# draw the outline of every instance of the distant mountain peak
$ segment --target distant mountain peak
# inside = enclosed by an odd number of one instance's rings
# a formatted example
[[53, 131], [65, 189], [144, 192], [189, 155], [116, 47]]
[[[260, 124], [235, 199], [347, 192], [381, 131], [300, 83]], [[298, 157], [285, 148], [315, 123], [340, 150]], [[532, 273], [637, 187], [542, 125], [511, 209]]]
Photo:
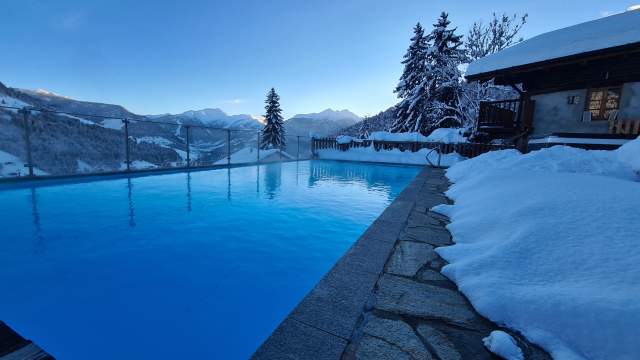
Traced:
[[207, 108], [199, 110], [191, 110], [184, 112], [178, 115], [189, 117], [193, 117], [201, 119], [212, 118], [223, 118], [229, 116], [222, 110], [218, 108]]
[[346, 109], [340, 110], [335, 110], [328, 108], [318, 113], [300, 114], [295, 115], [292, 119], [299, 118], [315, 119], [324, 120], [347, 120], [360, 121], [361, 117], [357, 115]]
[[51, 91], [44, 89], [40, 88], [35, 90], [25, 89], [17, 89], [20, 91], [28, 94], [46, 97], [52, 97], [64, 99], [72, 100], [72, 98], [55, 93]]

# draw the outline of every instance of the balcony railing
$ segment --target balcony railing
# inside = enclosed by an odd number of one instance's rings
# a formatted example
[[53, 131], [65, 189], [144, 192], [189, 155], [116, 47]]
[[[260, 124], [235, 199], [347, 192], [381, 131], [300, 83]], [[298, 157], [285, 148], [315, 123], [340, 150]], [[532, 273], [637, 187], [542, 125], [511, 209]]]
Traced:
[[477, 132], [484, 132], [497, 135], [502, 134], [509, 135], [524, 131], [531, 128], [533, 115], [534, 101], [527, 99], [514, 99], [488, 102], [481, 102], [479, 112], [477, 127]]

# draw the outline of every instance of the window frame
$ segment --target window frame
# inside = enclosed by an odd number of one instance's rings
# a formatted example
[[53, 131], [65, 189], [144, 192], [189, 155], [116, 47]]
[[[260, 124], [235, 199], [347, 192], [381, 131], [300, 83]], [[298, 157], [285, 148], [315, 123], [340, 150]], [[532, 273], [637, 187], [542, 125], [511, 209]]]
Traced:
[[[590, 112], [592, 115], [592, 121], [605, 121], [609, 119], [605, 115], [608, 110], [620, 110], [622, 95], [623, 85], [611, 85], [613, 86], [593, 87], [587, 89], [587, 95], [585, 101], [585, 107], [584, 111]], [[602, 90], [603, 94], [603, 97], [600, 101], [600, 105], [599, 112], [600, 116], [594, 116], [591, 112], [590, 104], [593, 92], [597, 92]], [[612, 90], [616, 90], [619, 96], [617, 103], [617, 108], [613, 109], [608, 109], [606, 108], [608, 92]]]

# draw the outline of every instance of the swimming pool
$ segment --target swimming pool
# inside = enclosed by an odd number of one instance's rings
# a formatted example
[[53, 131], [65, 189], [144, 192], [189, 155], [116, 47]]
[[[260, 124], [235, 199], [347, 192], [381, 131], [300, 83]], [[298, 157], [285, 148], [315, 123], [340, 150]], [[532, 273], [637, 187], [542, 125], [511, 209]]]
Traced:
[[420, 168], [414, 167], [319, 161], [305, 161], [227, 169], [81, 182], [32, 187], [0, 186], [0, 285], [0, 319], [59, 359], [191, 358], [224, 359], [247, 358], [384, 209], [419, 172]]

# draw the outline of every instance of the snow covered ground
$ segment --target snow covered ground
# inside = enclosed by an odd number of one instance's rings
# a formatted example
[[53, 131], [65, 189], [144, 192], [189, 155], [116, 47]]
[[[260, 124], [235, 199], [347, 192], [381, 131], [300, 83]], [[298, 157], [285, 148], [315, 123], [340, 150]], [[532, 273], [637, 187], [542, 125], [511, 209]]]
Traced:
[[453, 246], [437, 248], [438, 253], [450, 263], [442, 269], [443, 274], [455, 281], [480, 313], [498, 323], [518, 331], [547, 350], [557, 359], [640, 359], [640, 340], [638, 329], [640, 322], [640, 253], [638, 229], [640, 222], [640, 137], [615, 151], [590, 151], [560, 146], [549, 148], [523, 155], [513, 150], [496, 151], [459, 163], [448, 170], [447, 175], [454, 183], [447, 194], [456, 204], [438, 206], [434, 210], [449, 216], [452, 222], [448, 225], [455, 241]]
[[[438, 165], [438, 154], [427, 149], [422, 149], [416, 152], [407, 151], [403, 152], [398, 149], [376, 151], [372, 146], [365, 148], [352, 148], [347, 151], [343, 151], [335, 149], [322, 149], [316, 151], [319, 159], [323, 159], [357, 161], [405, 164], [424, 165], [429, 165], [427, 155], [431, 164]], [[466, 159], [457, 153], [443, 154], [440, 161], [440, 166], [449, 166]]]
[[105, 128], [116, 130], [121, 130], [124, 126], [124, 124], [121, 119], [106, 119], [102, 121], [101, 126]]
[[[0, 177], [7, 177], [24, 176], [28, 175], [28, 169], [20, 159], [13, 155], [4, 151], [0, 151]], [[39, 169], [34, 167], [34, 174], [42, 176], [43, 175], [47, 175], [47, 173]]]
[[[25, 107], [30, 106], [30, 105], [22, 101], [4, 94], [0, 94], [0, 105], [11, 107]], [[5, 109], [5, 111], [17, 112], [17, 110], [15, 109]]]
[[[369, 140], [386, 141], [409, 142], [440, 142], [449, 144], [450, 143], [464, 143], [468, 142], [468, 139], [462, 135], [464, 129], [458, 128], [440, 128], [433, 131], [429, 136], [425, 136], [417, 132], [395, 133], [380, 131], [371, 133], [368, 138]], [[336, 137], [337, 143], [344, 144], [354, 141], [360, 141], [360, 139], [344, 135]]]

